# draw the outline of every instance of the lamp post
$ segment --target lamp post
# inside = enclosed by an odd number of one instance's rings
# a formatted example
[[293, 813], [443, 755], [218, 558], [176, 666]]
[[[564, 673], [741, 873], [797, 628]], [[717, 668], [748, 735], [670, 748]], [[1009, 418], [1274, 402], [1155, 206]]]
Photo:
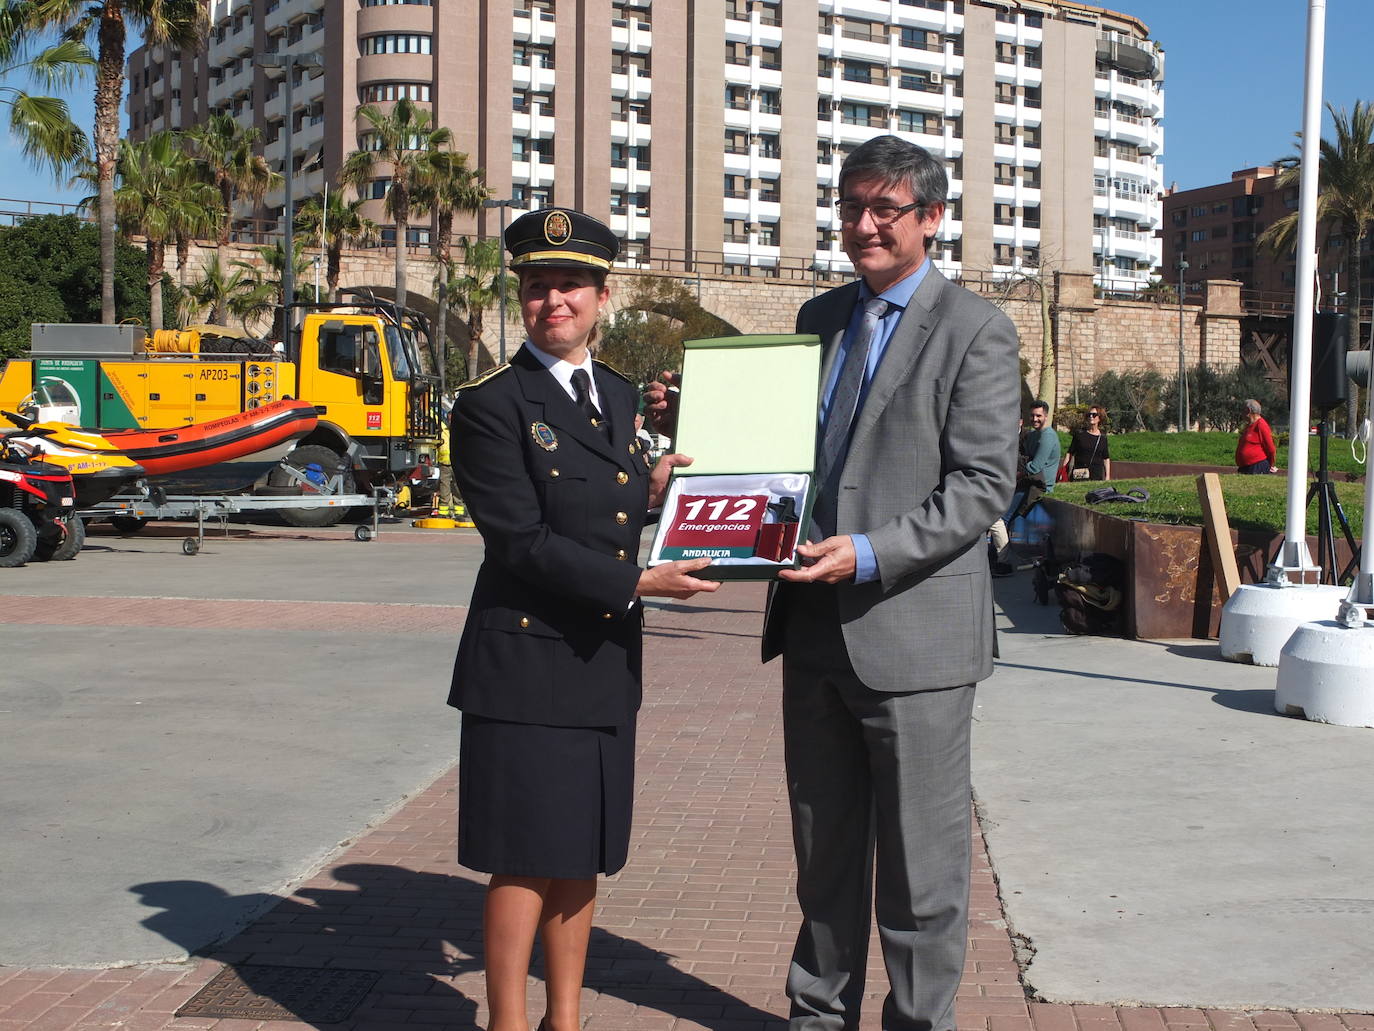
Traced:
[[294, 207], [293, 189], [294, 171], [293, 132], [293, 81], [295, 68], [324, 68], [322, 58], [318, 52], [293, 53], [289, 51], [278, 55], [261, 55], [254, 62], [265, 69], [283, 69], [285, 98], [284, 141], [284, 163], [283, 269], [282, 276], [283, 308], [282, 326], [289, 354], [294, 356], [294, 328], [292, 324], [291, 304], [294, 300], [294, 253], [293, 249]]
[[507, 222], [507, 210], [518, 203], [512, 198], [488, 198], [483, 201], [483, 207], [489, 209], [500, 209], [500, 235], [498, 239], [498, 252], [501, 259], [498, 284], [500, 314], [499, 357], [500, 363], [504, 364], [507, 359], [506, 334], [506, 267], [504, 255], [504, 234]]
[[1188, 262], [1180, 256], [1175, 267], [1178, 273], [1178, 354], [1179, 360], [1178, 429], [1181, 433], [1186, 429], [1189, 423], [1188, 387], [1186, 373], [1186, 362], [1184, 332], [1184, 274], [1190, 267]]

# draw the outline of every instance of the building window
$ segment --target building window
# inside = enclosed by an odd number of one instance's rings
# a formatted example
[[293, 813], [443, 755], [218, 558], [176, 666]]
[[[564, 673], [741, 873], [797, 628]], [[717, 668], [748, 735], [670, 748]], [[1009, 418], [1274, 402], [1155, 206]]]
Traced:
[[911, 26], [903, 26], [900, 31], [899, 46], [906, 48], [939, 52], [942, 48], [939, 33]]
[[780, 70], [782, 66], [781, 47], [759, 46], [760, 64], [760, 68], [768, 70]]
[[845, 60], [843, 64], [843, 77], [845, 81], [881, 85], [886, 84], [888, 69], [884, 66], [861, 61]]
[[429, 102], [431, 98], [431, 83], [404, 83], [392, 82], [390, 83], [374, 83], [360, 89], [361, 103], [376, 103], [394, 101], [404, 98], [416, 101]]
[[741, 243], [748, 243], [747, 223], [745, 219], [724, 219], [723, 236], [724, 242]]
[[364, 188], [364, 199], [379, 200], [384, 198], [389, 190], [392, 182], [391, 178], [379, 178], [368, 181]]
[[432, 53], [432, 38], [431, 34], [409, 33], [388, 33], [365, 37], [361, 42], [362, 54], [369, 55], [406, 53], [427, 54]]
[[725, 85], [725, 105], [727, 109], [740, 110], [749, 110], [749, 88], [741, 85]]
[[759, 158], [781, 159], [781, 147], [779, 135], [771, 134], [759, 134], [758, 139], [758, 154]]
[[897, 111], [898, 131], [932, 135], [940, 134], [942, 127], [942, 119], [940, 115], [903, 109]]
[[742, 42], [727, 41], [725, 45], [725, 63], [728, 65], [745, 66], [749, 65], [749, 44]]
[[994, 216], [993, 220], [995, 225], [1010, 226], [1014, 224], [1014, 209], [1013, 205], [1002, 203], [996, 203], [994, 206]]
[[760, 202], [775, 203], [780, 203], [780, 185], [778, 181], [765, 179], [760, 181], [758, 185], [758, 198]]
[[761, 223], [757, 235], [757, 243], [766, 246], [778, 246], [778, 225], [775, 223]]
[[1014, 181], [1015, 165], [1004, 162], [999, 162], [994, 164], [994, 183], [997, 185], [1013, 185]]
[[886, 127], [886, 108], [879, 106], [871, 106], [866, 104], [842, 103], [840, 107], [841, 121], [845, 124], [875, 127]]
[[[724, 148], [726, 154], [743, 155], [748, 155], [748, 134], [747, 131], [726, 129], [725, 134]], [[625, 167], [621, 165], [615, 167]]]
[[637, 100], [631, 100], [628, 105], [628, 109], [638, 123], [646, 125], [651, 124], [651, 105], [649, 99], [639, 99]]
[[765, 114], [781, 114], [781, 98], [780, 91], [775, 89], [762, 89], [758, 91], [759, 112]]
[[724, 197], [732, 199], [748, 199], [748, 180], [746, 176], [726, 174], [724, 178]]

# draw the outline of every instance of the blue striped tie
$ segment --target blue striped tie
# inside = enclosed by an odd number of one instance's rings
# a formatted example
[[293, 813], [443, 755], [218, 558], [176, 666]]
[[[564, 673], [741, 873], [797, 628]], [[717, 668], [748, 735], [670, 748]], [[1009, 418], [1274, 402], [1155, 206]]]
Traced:
[[871, 298], [864, 302], [864, 314], [860, 327], [847, 352], [832, 397], [824, 428], [818, 457], [816, 482], [820, 485], [820, 493], [814, 509], [814, 522], [824, 536], [833, 536], [836, 526], [838, 485], [864, 380], [871, 345], [889, 303], [880, 298]]

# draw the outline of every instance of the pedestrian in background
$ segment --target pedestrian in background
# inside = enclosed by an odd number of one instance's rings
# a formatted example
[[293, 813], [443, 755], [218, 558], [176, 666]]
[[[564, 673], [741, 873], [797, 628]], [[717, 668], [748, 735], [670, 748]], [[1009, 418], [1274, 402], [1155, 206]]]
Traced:
[[1069, 452], [1063, 463], [1064, 480], [1082, 480], [1107, 481], [1111, 479], [1111, 467], [1108, 438], [1105, 427], [1106, 419], [1105, 407], [1093, 404], [1086, 415], [1086, 425], [1072, 432]]
[[1256, 474], [1277, 473], [1275, 445], [1269, 425], [1263, 417], [1261, 403], [1254, 399], [1247, 399], [1244, 403], [1244, 415], [1246, 422], [1241, 429], [1235, 453], [1235, 461], [1239, 474]]

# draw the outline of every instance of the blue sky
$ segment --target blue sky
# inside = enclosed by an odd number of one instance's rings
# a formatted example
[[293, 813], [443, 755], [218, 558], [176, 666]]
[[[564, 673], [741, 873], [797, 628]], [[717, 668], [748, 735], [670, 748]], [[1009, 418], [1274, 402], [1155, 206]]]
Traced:
[[[1261, 164], [1293, 152], [1293, 134], [1301, 124], [1307, 1], [1301, 0], [1108, 0], [1101, 5], [1141, 18], [1166, 49], [1165, 180], [1186, 189], [1227, 180], [1232, 171]], [[1347, 108], [1357, 99], [1374, 100], [1374, 81], [1369, 74], [1374, 33], [1373, 0], [1327, 0], [1324, 99]], [[0, 198], [74, 202], [79, 196], [27, 167], [8, 137], [0, 139]], [[89, 128], [93, 116], [88, 88], [70, 97], [80, 123]]]

